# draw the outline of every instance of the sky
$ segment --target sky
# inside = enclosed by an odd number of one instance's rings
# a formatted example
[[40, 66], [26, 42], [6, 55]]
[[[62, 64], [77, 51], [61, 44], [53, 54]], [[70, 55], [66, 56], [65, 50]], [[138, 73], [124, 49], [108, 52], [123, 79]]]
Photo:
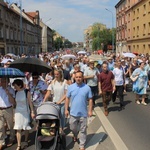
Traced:
[[[117, 26], [116, 25], [116, 21], [115, 16], [116, 12], [115, 10], [115, 6], [119, 1], [120, 0], [6, 0], [9, 2], [15, 2], [19, 4], [22, 1], [22, 9], [25, 9], [25, 12], [32, 12], [38, 10], [39, 10], [40, 14], [40, 17], [44, 23], [52, 29], [56, 30], [59, 34], [67, 39], [72, 42], [83, 42], [84, 40], [84, 30], [88, 28], [88, 26], [92, 25], [97, 22], [105, 24], [108, 28], [112, 28], [112, 14], [113, 12], [113, 27]], [[110, 12], [108, 11], [104, 8], [106, 8], [112, 12]]]

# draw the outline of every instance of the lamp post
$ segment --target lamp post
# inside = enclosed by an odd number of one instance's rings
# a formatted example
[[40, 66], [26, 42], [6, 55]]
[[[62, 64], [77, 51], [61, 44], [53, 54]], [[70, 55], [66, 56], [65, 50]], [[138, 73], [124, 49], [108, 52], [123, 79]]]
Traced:
[[113, 24], [113, 19], [114, 21], [113, 16], [113, 12], [110, 10], [106, 8], [105, 8], [107, 11], [111, 13], [112, 17], [112, 51], [115, 52], [114, 49], [114, 37]]
[[19, 51], [20, 55], [21, 55], [23, 51], [23, 31], [22, 18], [22, 0], [20, 0], [20, 53]]

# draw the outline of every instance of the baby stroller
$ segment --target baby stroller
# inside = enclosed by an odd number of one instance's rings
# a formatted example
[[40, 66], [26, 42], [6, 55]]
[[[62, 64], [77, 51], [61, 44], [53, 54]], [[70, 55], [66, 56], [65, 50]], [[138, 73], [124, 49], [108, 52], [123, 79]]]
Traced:
[[52, 102], [44, 102], [46, 103], [42, 103], [41, 106], [38, 107], [37, 112], [36, 121], [37, 119], [37, 129], [35, 139], [35, 150], [65, 150], [66, 148], [66, 140], [65, 136], [60, 134], [59, 132], [60, 122], [60, 117], [59, 119], [60, 114], [60, 110], [58, 105]]

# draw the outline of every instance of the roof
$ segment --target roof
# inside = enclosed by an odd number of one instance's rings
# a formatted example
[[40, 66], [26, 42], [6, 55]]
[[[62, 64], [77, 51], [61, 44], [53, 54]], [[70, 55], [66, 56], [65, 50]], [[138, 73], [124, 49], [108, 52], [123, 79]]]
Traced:
[[27, 14], [29, 18], [33, 20], [37, 15], [37, 13], [35, 12], [26, 12], [26, 16]]

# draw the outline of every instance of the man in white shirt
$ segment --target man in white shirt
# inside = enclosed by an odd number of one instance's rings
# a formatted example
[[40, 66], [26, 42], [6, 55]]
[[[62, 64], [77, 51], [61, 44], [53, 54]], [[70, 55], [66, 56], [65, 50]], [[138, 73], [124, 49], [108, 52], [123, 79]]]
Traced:
[[93, 98], [93, 108], [95, 104], [96, 97], [98, 94], [98, 71], [94, 66], [94, 61], [91, 60], [89, 63], [89, 67], [84, 71], [84, 79], [85, 79], [88, 86], [90, 86], [92, 92]]
[[120, 102], [120, 106], [119, 111], [123, 109], [124, 109], [123, 99], [124, 85], [125, 81], [125, 77], [123, 69], [121, 65], [121, 61], [118, 61], [117, 63], [117, 67], [113, 70], [114, 78], [116, 89], [113, 94], [112, 97], [112, 101], [114, 102], [116, 101], [117, 91], [118, 93], [118, 94]]
[[13, 144], [15, 133], [14, 135], [13, 125], [14, 127], [13, 120], [13, 107], [11, 106], [15, 105], [15, 92], [12, 88], [7, 86], [8, 84], [8, 79], [4, 78], [0, 78], [0, 132], [1, 130], [0, 135], [0, 150], [2, 150], [2, 149], [5, 144], [5, 135], [6, 135], [4, 123], [6, 122], [8, 126], [10, 131], [10, 135], [9, 142], [7, 145], [7, 146], [11, 146]]

